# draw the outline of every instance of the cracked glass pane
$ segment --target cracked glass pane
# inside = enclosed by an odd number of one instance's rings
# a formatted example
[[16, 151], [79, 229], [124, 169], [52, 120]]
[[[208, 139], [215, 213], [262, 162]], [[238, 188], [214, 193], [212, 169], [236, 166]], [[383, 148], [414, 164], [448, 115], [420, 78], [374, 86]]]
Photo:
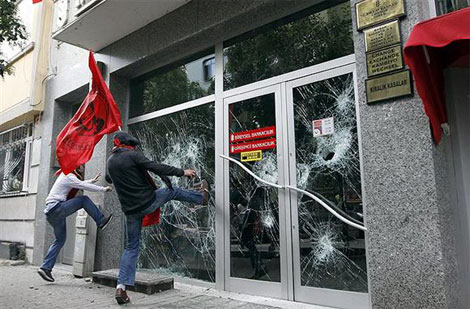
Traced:
[[[314, 193], [348, 219], [363, 225], [360, 163], [356, 119], [356, 114], [353, 77], [351, 73], [299, 87], [293, 89], [295, 130], [297, 187]], [[362, 292], [367, 292], [367, 280], [364, 232], [345, 224], [334, 217], [319, 204], [308, 197], [298, 194], [298, 230], [300, 242], [300, 255], [301, 285], [306, 286]]]
[[[238, 166], [231, 162], [230, 167], [230, 246], [231, 277], [237, 277], [258, 280], [280, 282], [279, 227], [279, 205], [277, 189], [260, 183]], [[271, 128], [276, 125], [275, 116], [275, 100], [274, 93], [238, 102], [230, 105], [229, 110], [229, 134], [244, 134], [243, 132], [264, 128]], [[262, 159], [258, 161], [244, 162], [243, 164], [261, 178], [272, 183], [278, 183], [278, 170], [276, 153], [276, 148], [262, 150]], [[241, 160], [241, 153], [234, 153], [230, 156], [237, 160]], [[243, 144], [243, 141], [230, 146]]]
[[[141, 242], [141, 252], [138, 263], [139, 268], [153, 269], [159, 272], [215, 282], [215, 239], [214, 168], [214, 104], [207, 104], [129, 126], [130, 132], [140, 140], [143, 153], [149, 158], [162, 163], [177, 167], [195, 169], [199, 177], [207, 180], [211, 188], [211, 196], [208, 206], [195, 205], [177, 201], [166, 203], [162, 209], [161, 224], [143, 228]], [[184, 177], [180, 178], [172, 177], [173, 184], [185, 188], [190, 188], [193, 183]], [[164, 186], [159, 177], [152, 175], [158, 186]]]

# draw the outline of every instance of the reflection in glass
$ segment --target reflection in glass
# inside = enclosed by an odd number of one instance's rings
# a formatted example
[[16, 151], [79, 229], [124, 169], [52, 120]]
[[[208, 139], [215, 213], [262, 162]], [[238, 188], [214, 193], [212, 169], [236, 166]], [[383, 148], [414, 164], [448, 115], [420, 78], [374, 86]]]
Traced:
[[[230, 163], [230, 246], [231, 276], [258, 280], [280, 282], [279, 233], [279, 206], [277, 190], [258, 182], [234, 163]], [[271, 94], [231, 104], [229, 108], [229, 128], [231, 134], [265, 127], [275, 126], [275, 103], [274, 94]], [[261, 161], [243, 162], [246, 166], [261, 178], [273, 183], [278, 183], [276, 148], [263, 151], [263, 157]], [[230, 155], [240, 161], [240, 153]]]
[[215, 69], [215, 63], [210, 60], [214, 58], [214, 54], [209, 54], [180, 64], [176, 64], [165, 68], [159, 69], [136, 79], [131, 81], [131, 98], [129, 108], [129, 116], [130, 118], [200, 98], [214, 93], [215, 86], [214, 79], [209, 76]]
[[[353, 76], [348, 74], [299, 87], [294, 89], [294, 107], [297, 183], [297, 187], [313, 192], [342, 214], [352, 220], [362, 224], [362, 209], [360, 160], [359, 156]], [[301, 284], [305, 286], [362, 292], [367, 292], [367, 278], [364, 233], [339, 221], [317, 203], [308, 197], [298, 194], [298, 230], [300, 242], [300, 256]], [[330, 117], [334, 119], [334, 134], [314, 137], [312, 121]]]
[[[214, 168], [214, 104], [208, 104], [150, 120], [130, 126], [130, 132], [142, 142], [142, 150], [146, 156], [158, 162], [178, 167], [195, 169], [200, 177], [207, 179], [211, 189], [211, 198], [208, 206], [194, 205], [176, 201], [167, 202], [162, 209], [161, 224], [144, 228], [142, 232], [141, 252], [138, 264], [139, 268], [153, 269], [161, 272], [215, 282], [215, 239]], [[173, 183], [183, 188], [190, 188], [193, 184], [185, 178], [172, 178]], [[158, 177], [153, 178], [158, 186], [164, 186]]]
[[436, 0], [436, 2], [437, 14], [440, 15], [444, 14], [461, 9], [466, 7], [470, 7], [470, 1], [468, 0]]
[[246, 34], [227, 43], [228, 47], [224, 49], [225, 56], [224, 77], [224, 89], [226, 90], [306, 67], [353, 53], [352, 25], [350, 1], [326, 1], [294, 16], [288, 20], [283, 19]]

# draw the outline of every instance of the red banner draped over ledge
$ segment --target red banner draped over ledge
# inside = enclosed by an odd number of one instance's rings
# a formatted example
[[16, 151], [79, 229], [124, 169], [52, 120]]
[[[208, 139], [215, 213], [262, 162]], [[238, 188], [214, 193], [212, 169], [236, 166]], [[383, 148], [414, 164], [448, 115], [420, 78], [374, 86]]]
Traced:
[[414, 77], [417, 91], [423, 102], [425, 111], [430, 120], [432, 133], [435, 143], [438, 144], [442, 135], [441, 125], [447, 122], [447, 116], [445, 104], [444, 77], [443, 70], [450, 65], [469, 66], [470, 48], [470, 8], [467, 8], [421, 22], [414, 27], [406, 44], [404, 50], [404, 61], [409, 67]]

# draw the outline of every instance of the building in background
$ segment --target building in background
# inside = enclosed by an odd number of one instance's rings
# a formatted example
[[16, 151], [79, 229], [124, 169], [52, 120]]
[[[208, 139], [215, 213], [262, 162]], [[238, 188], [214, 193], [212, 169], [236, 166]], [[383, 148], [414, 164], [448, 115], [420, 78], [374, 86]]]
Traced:
[[32, 0], [17, 1], [19, 15], [26, 28], [28, 39], [20, 46], [11, 47], [6, 44], [2, 46], [2, 51], [9, 62], [13, 67], [14, 72], [0, 80], [0, 242], [6, 243], [17, 242], [26, 246], [26, 259], [32, 261], [34, 246], [34, 230], [36, 201], [39, 178], [42, 120], [42, 113], [44, 109], [44, 85], [49, 73], [49, 52], [53, 7], [52, 1], [44, 1], [40, 4], [33, 5]]
[[[55, 4], [52, 57], [56, 75], [47, 80], [36, 215], [34, 263], [39, 265], [53, 237], [42, 212], [44, 201], [55, 179], [55, 138], [88, 92], [90, 74], [87, 67], [88, 50], [96, 51], [96, 59], [104, 64], [103, 74], [121, 110], [125, 128], [140, 138], [145, 155], [164, 163], [197, 170], [212, 185], [211, 200], [208, 207], [192, 207], [175, 201], [164, 207], [161, 225], [144, 229], [139, 267], [171, 274], [188, 281], [220, 289], [342, 308], [463, 308], [468, 267], [464, 262], [469, 246], [468, 225], [455, 229], [455, 213], [468, 215], [468, 203], [456, 203], [454, 198], [469, 188], [469, 179], [455, 179], [454, 161], [455, 140], [445, 135], [439, 145], [434, 144], [420, 98], [412, 90], [412, 81], [399, 55], [413, 27], [420, 21], [470, 5], [467, 1], [358, 1], [354, 0], [250, 1], [178, 0], [166, 1], [58, 0]], [[124, 241], [124, 222], [116, 194], [91, 193], [92, 199], [107, 211], [118, 215], [107, 230], [85, 240], [93, 249], [84, 255], [95, 271], [118, 267]], [[113, 140], [111, 136], [98, 143], [92, 159], [86, 166], [87, 178], [104, 171]], [[74, 218], [70, 219], [67, 245], [61, 262], [70, 264], [84, 251], [83, 242], [74, 243]], [[260, 183], [234, 163], [223, 159], [221, 155], [243, 162], [255, 175], [282, 188]], [[287, 187], [294, 187], [315, 194], [317, 201]], [[450, 93], [462, 93], [466, 87], [458, 84]], [[398, 86], [398, 92], [381, 92], [384, 88]], [[464, 136], [461, 129], [454, 129], [451, 137]], [[453, 183], [460, 180], [465, 189], [458, 191]], [[191, 186], [184, 180], [175, 180], [182, 186]], [[380, 12], [371, 21], [375, 6]], [[446, 102], [451, 106], [465, 98]], [[325, 205], [336, 211], [337, 217], [326, 209]], [[458, 159], [470, 157], [460, 151]], [[384, 32], [391, 41], [380, 39]], [[466, 241], [468, 247], [455, 248]]]

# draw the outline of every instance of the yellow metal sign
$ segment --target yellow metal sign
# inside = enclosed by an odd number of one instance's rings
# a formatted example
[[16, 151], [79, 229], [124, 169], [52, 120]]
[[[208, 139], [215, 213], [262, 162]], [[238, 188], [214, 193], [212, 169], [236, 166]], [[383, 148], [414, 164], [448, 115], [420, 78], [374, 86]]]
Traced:
[[392, 47], [377, 51], [371, 52], [366, 54], [367, 62], [367, 68], [368, 76], [372, 76], [384, 73], [386, 73], [403, 68], [403, 58], [400, 44]]
[[241, 162], [258, 161], [262, 159], [262, 150], [255, 150], [257, 151], [241, 152]]
[[401, 38], [399, 26], [399, 22], [400, 21], [396, 20], [385, 24], [364, 30], [366, 51], [367, 52], [385, 47], [396, 44], [401, 42]]
[[394, 73], [384, 76], [368, 79], [365, 83], [366, 89], [367, 103], [371, 103], [393, 98], [395, 98], [412, 94], [412, 81], [410, 71], [408, 70], [398, 72]]
[[405, 15], [405, 9], [404, 0], [365, 0], [356, 4], [356, 8], [357, 26], [358, 30], [386, 21], [392, 19]]

